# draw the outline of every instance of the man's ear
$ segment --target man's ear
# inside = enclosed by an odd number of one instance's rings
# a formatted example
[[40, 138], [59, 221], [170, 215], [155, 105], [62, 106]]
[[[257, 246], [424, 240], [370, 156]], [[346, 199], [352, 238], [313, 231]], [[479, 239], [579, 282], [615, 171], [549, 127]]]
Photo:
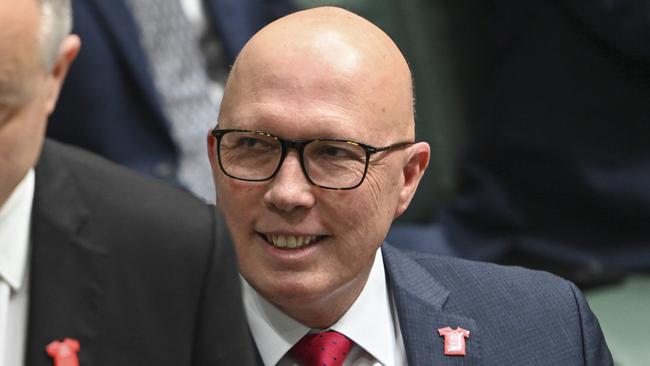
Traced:
[[216, 138], [211, 134], [212, 129], [210, 129], [207, 134], [207, 152], [209, 159], [213, 172], [216, 170], [214, 169], [219, 169], [215, 154], [216, 154], [216, 142], [217, 144]]
[[213, 181], [215, 185], [215, 199], [218, 207], [219, 203], [219, 195], [216, 191], [216, 187], [217, 187], [215, 178], [217, 173], [217, 169], [220, 169], [219, 164], [217, 160], [216, 153], [216, 147], [217, 141], [216, 137], [212, 134], [210, 129], [207, 134], [207, 150], [208, 156], [212, 171]]
[[430, 146], [425, 142], [419, 142], [412, 145], [406, 149], [405, 163], [403, 167], [403, 177], [404, 181], [400, 191], [399, 200], [394, 219], [395, 218], [399, 217], [407, 208], [429, 163], [430, 153]]
[[53, 112], [62, 86], [68, 71], [72, 63], [76, 57], [80, 49], [81, 41], [77, 35], [68, 35], [61, 44], [59, 48], [55, 62], [49, 74], [50, 83], [47, 98], [47, 109], [48, 115]]

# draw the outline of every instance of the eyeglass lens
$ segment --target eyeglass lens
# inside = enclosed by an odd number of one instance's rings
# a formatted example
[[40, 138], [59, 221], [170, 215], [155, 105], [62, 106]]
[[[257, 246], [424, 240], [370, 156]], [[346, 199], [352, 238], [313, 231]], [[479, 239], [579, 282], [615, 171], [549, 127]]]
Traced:
[[[222, 167], [227, 174], [240, 179], [259, 181], [269, 179], [276, 171], [282, 157], [282, 143], [278, 138], [261, 133], [233, 131], [222, 136], [219, 148], [220, 160]], [[334, 188], [346, 188], [356, 186], [363, 178], [366, 165], [366, 152], [360, 145], [351, 142], [324, 140], [315, 140], [305, 145], [303, 153], [304, 167], [310, 180], [317, 185]]]

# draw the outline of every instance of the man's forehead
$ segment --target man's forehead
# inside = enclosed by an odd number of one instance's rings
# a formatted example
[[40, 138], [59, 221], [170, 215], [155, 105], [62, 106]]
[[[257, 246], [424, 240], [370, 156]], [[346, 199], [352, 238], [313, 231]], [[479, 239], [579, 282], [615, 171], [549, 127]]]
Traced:
[[[289, 89], [296, 88], [327, 88], [333, 85], [338, 88], [345, 88], [347, 80], [362, 77], [369, 82], [372, 75], [363, 75], [373, 70], [372, 61], [367, 53], [340, 30], [325, 27], [321, 29], [306, 29], [300, 37], [287, 38], [282, 32], [271, 29], [256, 36], [242, 51], [235, 64], [231, 76], [242, 83], [237, 86], [243, 88], [251, 87], [258, 90], [248, 90], [247, 93], [254, 93], [261, 88]], [[364, 87], [363, 83], [358, 82], [356, 87]]]
[[302, 109], [312, 112], [299, 128], [303, 128], [320, 119], [335, 121], [349, 128], [355, 124], [362, 125], [361, 129], [371, 129], [385, 121], [384, 135], [399, 122], [412, 121], [412, 100], [410, 71], [401, 53], [387, 35], [366, 20], [344, 10], [325, 8], [296, 13], [276, 21], [258, 33], [243, 49], [234, 66], [225, 91], [221, 117], [240, 118], [241, 113], [266, 114], [269, 108], [277, 110], [270, 112], [281, 115], [285, 112], [297, 114]]
[[339, 113], [328, 111], [321, 113], [313, 113], [313, 110], [287, 113], [279, 109], [267, 109], [263, 107], [259, 109], [240, 110], [236, 113], [230, 114], [219, 121], [219, 128], [227, 129], [232, 128], [266, 132], [282, 138], [297, 140], [306, 140], [322, 138], [329, 138], [351, 140], [372, 145], [385, 145], [398, 138], [391, 132], [396, 129], [389, 129], [383, 124], [362, 115], [356, 115], [343, 111]]
[[325, 65], [305, 60], [305, 64], [299, 65], [294, 64], [276, 65], [269, 63], [264, 66], [238, 69], [238, 74], [230, 84], [227, 97], [234, 97], [240, 108], [244, 104], [251, 104], [251, 108], [259, 109], [263, 111], [273, 107], [267, 104], [276, 105], [280, 104], [285, 108], [308, 105], [317, 108], [322, 105], [334, 104], [341, 108], [348, 103], [355, 103], [357, 107], [361, 108], [368, 98], [363, 91], [369, 87], [361, 82], [364, 78], [365, 70], [352, 71], [348, 70], [339, 70], [334, 67], [325, 69]]

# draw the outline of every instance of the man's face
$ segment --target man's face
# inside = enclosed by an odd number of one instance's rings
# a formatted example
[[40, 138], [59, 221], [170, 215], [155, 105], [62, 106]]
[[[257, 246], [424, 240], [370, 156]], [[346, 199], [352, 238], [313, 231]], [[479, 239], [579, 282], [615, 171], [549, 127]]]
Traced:
[[42, 65], [38, 39], [39, 6], [37, 1], [31, 0], [22, 1], [0, 0], [0, 72], [0, 205], [2, 205], [15, 186], [37, 159], [42, 143], [48, 110], [47, 105], [47, 89], [41, 86], [47, 82], [48, 74]]
[[80, 47], [80, 42], [77, 36], [68, 35], [59, 47], [57, 57], [51, 69], [45, 68], [41, 46], [40, 31], [41, 15], [40, 2], [36, 0], [0, 0], [0, 206], [4, 203], [15, 187], [28, 171], [37, 161], [44, 139], [47, 118], [53, 109], [65, 76]]
[[[347, 293], [358, 293], [365, 283], [377, 249], [381, 245], [392, 221], [400, 213], [400, 190], [404, 182], [403, 171], [406, 151], [398, 150], [373, 156], [364, 182], [357, 188], [350, 190], [328, 190], [311, 185], [302, 172], [297, 152], [291, 149], [275, 178], [264, 182], [249, 182], [232, 179], [222, 173], [215, 158], [215, 138], [209, 137], [218, 202], [224, 212], [239, 255], [241, 273], [258, 292], [282, 309], [327, 304], [329, 300]], [[402, 107], [396, 106], [386, 90], [379, 87], [382, 81], [365, 68], [362, 56], [342, 43], [341, 50], [326, 56], [318, 52], [285, 50], [282, 54], [272, 52], [254, 56], [243, 53], [230, 81], [221, 111], [219, 129], [261, 130], [283, 138], [298, 140], [329, 138], [352, 140], [379, 147], [411, 139], [403, 129], [397, 128], [395, 118], [408, 118]], [[311, 240], [310, 244], [296, 249], [282, 249], [270, 242], [279, 237], [283, 240], [300, 242]]]

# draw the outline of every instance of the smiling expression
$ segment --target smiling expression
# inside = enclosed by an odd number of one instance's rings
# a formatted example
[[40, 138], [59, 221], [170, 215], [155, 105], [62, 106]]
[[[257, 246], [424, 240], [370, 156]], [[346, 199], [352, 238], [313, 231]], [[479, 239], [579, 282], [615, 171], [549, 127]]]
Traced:
[[[291, 316], [307, 325], [325, 327], [337, 320], [352, 303], [365, 284], [377, 249], [381, 245], [393, 219], [406, 208], [428, 159], [428, 145], [422, 144], [373, 156], [364, 183], [352, 190], [327, 190], [310, 184], [302, 171], [297, 152], [291, 149], [274, 179], [262, 182], [248, 182], [229, 178], [222, 173], [215, 158], [215, 139], [209, 135], [209, 147], [219, 205], [224, 211], [239, 257], [241, 274], [260, 294]], [[392, 42], [383, 33], [366, 21], [340, 9], [323, 8], [292, 15], [272, 24], [256, 35], [242, 51], [228, 81], [219, 120], [219, 128], [259, 130], [284, 138], [299, 140], [322, 138], [348, 139], [375, 146], [385, 146], [396, 142], [413, 140], [413, 116], [411, 102], [410, 74], [403, 58]], [[407, 167], [412, 167], [413, 156], [417, 156], [418, 172], [413, 176]]]

